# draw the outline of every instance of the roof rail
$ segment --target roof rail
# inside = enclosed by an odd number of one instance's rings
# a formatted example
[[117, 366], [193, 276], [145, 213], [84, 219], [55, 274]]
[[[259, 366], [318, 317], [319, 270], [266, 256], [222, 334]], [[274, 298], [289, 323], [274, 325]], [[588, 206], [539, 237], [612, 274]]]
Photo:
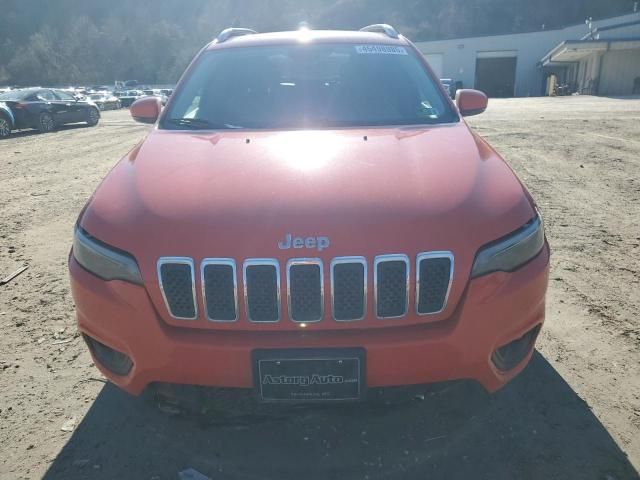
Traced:
[[395, 28], [390, 25], [386, 24], [375, 24], [367, 26], [360, 29], [360, 31], [365, 32], [369, 32], [382, 33], [391, 38], [397, 39], [399, 38], [399, 34]]
[[222, 43], [232, 37], [246, 35], [254, 34], [259, 33], [251, 29], [245, 28], [227, 28], [221, 32], [215, 39], [217, 43]]

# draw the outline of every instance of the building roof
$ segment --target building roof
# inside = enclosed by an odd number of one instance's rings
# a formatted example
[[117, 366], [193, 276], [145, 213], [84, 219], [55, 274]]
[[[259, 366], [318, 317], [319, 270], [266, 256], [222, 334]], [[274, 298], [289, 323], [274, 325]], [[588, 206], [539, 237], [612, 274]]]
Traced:
[[634, 21], [629, 21], [617, 24], [610, 25], [602, 27], [598, 27], [596, 28], [596, 32], [606, 31], [611, 30], [632, 26], [640, 24], [640, 20], [636, 20]]
[[[420, 36], [410, 37], [414, 43], [424, 43], [469, 40], [484, 38], [508, 36], [534, 34], [539, 33], [556, 32], [584, 26], [584, 21], [582, 22], [569, 23], [549, 28], [534, 28], [517, 31], [505, 31], [496, 33], [478, 34], [423, 39]], [[613, 29], [625, 26], [633, 25], [640, 21], [640, 12], [625, 13], [601, 17], [592, 19], [593, 23], [596, 24], [604, 22], [604, 26], [595, 28], [600, 31]], [[623, 23], [609, 25], [610, 21], [618, 21]]]
[[631, 37], [627, 38], [604, 40], [570, 40], [562, 42], [546, 54], [541, 60], [542, 66], [547, 66], [552, 64], [576, 62], [594, 53], [598, 53], [613, 50], [640, 49], [640, 37]]

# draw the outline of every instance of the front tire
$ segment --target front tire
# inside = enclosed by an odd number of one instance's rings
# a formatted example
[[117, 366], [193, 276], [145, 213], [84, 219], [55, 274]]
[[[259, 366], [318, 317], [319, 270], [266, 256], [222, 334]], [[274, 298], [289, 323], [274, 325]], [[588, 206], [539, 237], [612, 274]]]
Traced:
[[0, 138], [8, 138], [11, 134], [11, 125], [8, 119], [7, 120], [4, 116], [0, 116]]
[[53, 117], [48, 112], [44, 112], [40, 114], [37, 129], [42, 133], [47, 133], [53, 131], [55, 127], [55, 123]]
[[90, 107], [87, 113], [87, 117], [86, 124], [90, 126], [94, 126], [98, 124], [100, 116], [99, 113], [98, 109], [94, 108], [95, 107]]

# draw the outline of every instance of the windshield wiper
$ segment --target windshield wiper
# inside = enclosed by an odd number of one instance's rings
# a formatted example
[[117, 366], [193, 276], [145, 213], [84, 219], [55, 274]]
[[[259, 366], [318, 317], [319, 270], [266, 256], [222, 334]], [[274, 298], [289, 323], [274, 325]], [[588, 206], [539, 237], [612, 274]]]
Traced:
[[167, 124], [168, 123], [182, 127], [185, 127], [191, 129], [237, 129], [243, 127], [224, 123], [222, 124], [214, 124], [205, 119], [195, 118], [171, 118], [167, 120]]

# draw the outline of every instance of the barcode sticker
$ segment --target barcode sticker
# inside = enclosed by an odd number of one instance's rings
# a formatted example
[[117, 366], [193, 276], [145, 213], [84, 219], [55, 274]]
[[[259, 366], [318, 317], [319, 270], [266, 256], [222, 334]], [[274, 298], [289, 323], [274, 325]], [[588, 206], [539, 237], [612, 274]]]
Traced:
[[357, 54], [376, 54], [399, 55], [408, 55], [408, 53], [404, 47], [395, 46], [387, 45], [379, 45], [376, 44], [372, 45], [356, 45], [355, 47]]

